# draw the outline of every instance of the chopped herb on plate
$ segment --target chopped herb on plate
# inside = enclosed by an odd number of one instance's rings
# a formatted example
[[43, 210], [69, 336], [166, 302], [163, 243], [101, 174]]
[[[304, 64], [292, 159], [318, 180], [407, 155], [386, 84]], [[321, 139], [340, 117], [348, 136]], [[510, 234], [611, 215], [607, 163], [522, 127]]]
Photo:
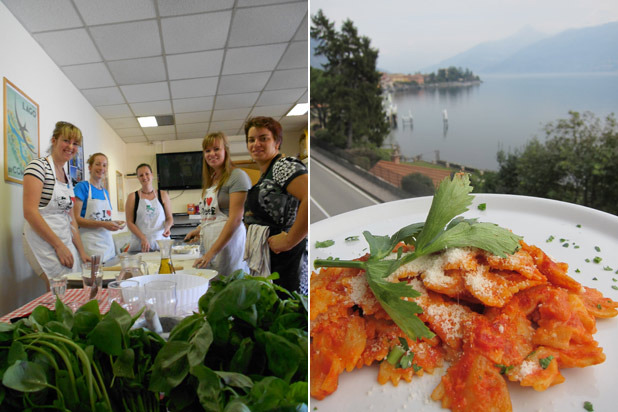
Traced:
[[327, 240], [325, 241], [316, 241], [315, 246], [317, 248], [326, 248], [331, 246], [335, 244], [336, 243], [332, 240]]
[[551, 362], [554, 358], [552, 355], [548, 356], [549, 357], [539, 359], [539, 363], [542, 368], [543, 369], [547, 369]]

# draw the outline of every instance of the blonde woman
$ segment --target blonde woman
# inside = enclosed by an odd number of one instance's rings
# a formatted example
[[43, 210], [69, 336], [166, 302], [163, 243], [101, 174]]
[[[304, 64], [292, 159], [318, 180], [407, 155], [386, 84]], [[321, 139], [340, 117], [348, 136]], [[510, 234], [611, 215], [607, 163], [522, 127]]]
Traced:
[[95, 153], [89, 157], [87, 162], [90, 176], [88, 181], [79, 182], [75, 187], [76, 196], [74, 214], [80, 230], [80, 234], [85, 250], [89, 255], [98, 254], [102, 255], [102, 262], [106, 262], [115, 257], [116, 253], [112, 233], [124, 228], [124, 221], [112, 221], [112, 208], [108, 191], [104, 187], [104, 181], [106, 177], [108, 165], [108, 160], [106, 155], [102, 153]]
[[90, 260], [83, 247], [72, 211], [74, 194], [72, 183], [65, 171], [66, 163], [75, 156], [82, 141], [82, 134], [79, 128], [70, 123], [61, 121], [56, 123], [51, 140], [51, 147], [49, 156], [32, 160], [24, 171], [23, 187], [24, 239], [24, 249], [29, 262], [38, 275], [45, 279], [49, 290], [49, 279], [59, 277], [64, 274], [81, 271], [81, 263]]
[[202, 221], [199, 227], [188, 233], [185, 238], [185, 242], [200, 237], [205, 251], [203, 256], [195, 261], [194, 267], [216, 269], [221, 276], [226, 276], [239, 269], [248, 271], [248, 267], [243, 260], [244, 249], [246, 238], [246, 231], [242, 222], [244, 210], [244, 205], [251, 182], [247, 174], [240, 169], [235, 168], [230, 158], [229, 147], [226, 137], [222, 132], [208, 134], [202, 141], [203, 155], [203, 178], [202, 199], [199, 204]]

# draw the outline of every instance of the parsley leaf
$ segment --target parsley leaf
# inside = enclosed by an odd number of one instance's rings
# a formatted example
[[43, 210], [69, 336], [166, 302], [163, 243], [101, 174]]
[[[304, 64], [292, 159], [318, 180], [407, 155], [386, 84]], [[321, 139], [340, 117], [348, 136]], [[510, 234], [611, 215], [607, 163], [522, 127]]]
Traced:
[[583, 407], [586, 411], [591, 412], [595, 411], [594, 410], [592, 403], [588, 401], [585, 401]]
[[[370, 255], [367, 262], [317, 259], [313, 262], [315, 267], [349, 267], [365, 270], [367, 283], [383, 308], [408, 337], [415, 339], [423, 337], [430, 338], [435, 336], [429, 329], [416, 315], [423, 312], [415, 302], [404, 299], [418, 297], [419, 293], [405, 283], [394, 283], [386, 279], [401, 266], [420, 257], [449, 248], [460, 247], [476, 247], [501, 257], [515, 253], [520, 247], [519, 242], [521, 238], [508, 230], [491, 223], [481, 223], [473, 219], [465, 219], [459, 215], [467, 211], [474, 197], [470, 194], [472, 190], [468, 175], [458, 173], [452, 180], [447, 178], [440, 183], [433, 200], [425, 222], [411, 224], [402, 228], [392, 236], [374, 236], [366, 230], [363, 234], [370, 248]], [[403, 255], [400, 248], [396, 259], [386, 259], [400, 241], [414, 246], [414, 251]]]
[[487, 203], [482, 203], [477, 206], [478, 210], [484, 211], [485, 210], [486, 210], [487, 205], [485, 204]]

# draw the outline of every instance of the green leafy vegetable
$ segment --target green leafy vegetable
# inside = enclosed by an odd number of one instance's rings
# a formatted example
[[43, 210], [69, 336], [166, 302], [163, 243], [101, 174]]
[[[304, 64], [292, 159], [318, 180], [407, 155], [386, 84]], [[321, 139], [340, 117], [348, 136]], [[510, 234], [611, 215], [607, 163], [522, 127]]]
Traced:
[[[411, 224], [402, 228], [392, 236], [376, 236], [366, 231], [363, 234], [370, 248], [370, 257], [366, 262], [356, 261], [317, 259], [314, 263], [314, 267], [348, 267], [361, 269], [365, 271], [368, 284], [376, 298], [395, 323], [412, 339], [424, 337], [430, 338], [435, 336], [416, 315], [423, 311], [415, 302], [405, 299], [419, 297], [419, 293], [405, 283], [394, 283], [386, 279], [399, 267], [420, 257], [454, 247], [478, 247], [502, 258], [519, 250], [520, 237], [505, 229], [491, 223], [480, 223], [473, 219], [465, 219], [459, 215], [467, 211], [473, 200], [472, 189], [467, 175], [459, 174], [452, 179], [444, 179], [439, 186], [434, 197], [425, 222]], [[414, 252], [404, 254], [400, 251], [396, 259], [385, 259], [401, 241], [414, 246]]]

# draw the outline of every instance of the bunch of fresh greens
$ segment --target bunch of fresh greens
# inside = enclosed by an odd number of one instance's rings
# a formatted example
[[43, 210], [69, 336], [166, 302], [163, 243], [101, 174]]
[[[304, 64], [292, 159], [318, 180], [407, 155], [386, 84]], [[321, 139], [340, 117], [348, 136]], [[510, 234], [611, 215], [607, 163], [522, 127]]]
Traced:
[[106, 315], [101, 315], [97, 302], [93, 300], [81, 307], [75, 314], [58, 299], [53, 312], [44, 306], [38, 306], [29, 317], [12, 324], [0, 323], [0, 376], [2, 380], [0, 387], [0, 411], [31, 411], [45, 409], [68, 411], [159, 411], [158, 394], [147, 389], [153, 358], [165, 342], [156, 334], [140, 329], [130, 329], [139, 314], [132, 318], [128, 312], [114, 302]]
[[308, 314], [306, 297], [286, 291], [263, 278], [254, 278], [239, 272], [226, 279], [212, 282], [207, 292], [199, 301], [199, 312], [182, 320], [171, 332], [168, 341], [156, 358], [150, 389], [166, 393], [166, 405], [169, 411], [193, 411], [202, 409], [212, 411], [268, 411], [272, 410], [291, 411], [306, 410], [308, 398], [308, 334], [307, 330]]
[[[430, 338], [435, 336], [416, 315], [423, 312], [415, 302], [402, 299], [418, 297], [419, 293], [405, 283], [391, 283], [386, 279], [401, 266], [419, 257], [455, 247], [476, 247], [502, 257], [516, 252], [520, 247], [519, 242], [521, 238], [508, 230], [491, 223], [481, 223], [474, 219], [465, 219], [459, 215], [467, 211], [474, 197], [470, 194], [472, 190], [468, 176], [464, 174], [456, 174], [453, 179], [444, 179], [440, 184], [433, 199], [426, 221], [405, 226], [392, 236], [375, 236], [367, 231], [362, 232], [370, 247], [370, 257], [366, 262], [331, 259], [315, 259], [314, 267], [345, 267], [358, 268], [365, 271], [367, 281], [376, 298], [395, 323], [412, 339], [424, 337]], [[414, 246], [414, 252], [403, 254], [400, 248], [395, 259], [390, 258], [392, 251], [401, 241]]]

